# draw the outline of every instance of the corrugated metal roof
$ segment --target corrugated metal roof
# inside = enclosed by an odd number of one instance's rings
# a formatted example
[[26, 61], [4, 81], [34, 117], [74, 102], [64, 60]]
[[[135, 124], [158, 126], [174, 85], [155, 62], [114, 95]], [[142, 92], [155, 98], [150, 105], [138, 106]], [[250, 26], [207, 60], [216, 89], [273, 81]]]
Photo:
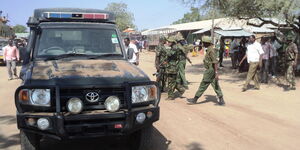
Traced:
[[28, 38], [29, 34], [30, 33], [15, 33], [16, 37], [19, 38]]
[[229, 37], [237, 37], [250, 36], [254, 34], [248, 32], [244, 30], [230, 30], [226, 31], [221, 30], [217, 31], [214, 32], [222, 36]]

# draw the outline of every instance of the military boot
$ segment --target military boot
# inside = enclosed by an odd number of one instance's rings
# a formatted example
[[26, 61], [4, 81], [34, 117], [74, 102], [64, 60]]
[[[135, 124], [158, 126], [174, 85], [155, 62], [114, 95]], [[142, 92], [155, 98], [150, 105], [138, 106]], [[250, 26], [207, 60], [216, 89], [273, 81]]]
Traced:
[[218, 103], [220, 105], [225, 105], [225, 102], [222, 95], [221, 97], [220, 95]]
[[195, 96], [194, 98], [190, 98], [186, 100], [188, 101], [190, 105], [195, 104], [196, 104], [197, 101], [199, 97]]

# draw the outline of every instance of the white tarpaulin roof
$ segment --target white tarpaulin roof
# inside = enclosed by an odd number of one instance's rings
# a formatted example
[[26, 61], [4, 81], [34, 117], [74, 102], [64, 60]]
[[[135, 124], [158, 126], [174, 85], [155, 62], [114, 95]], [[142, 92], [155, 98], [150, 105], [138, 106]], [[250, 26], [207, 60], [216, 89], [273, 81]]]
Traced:
[[227, 31], [219, 30], [214, 32], [222, 36], [229, 37], [238, 37], [249, 36], [253, 35], [253, 34], [244, 30], [229, 30]]
[[202, 29], [192, 33], [193, 34], [202, 34], [203, 33], [211, 30], [211, 28], [204, 28]]

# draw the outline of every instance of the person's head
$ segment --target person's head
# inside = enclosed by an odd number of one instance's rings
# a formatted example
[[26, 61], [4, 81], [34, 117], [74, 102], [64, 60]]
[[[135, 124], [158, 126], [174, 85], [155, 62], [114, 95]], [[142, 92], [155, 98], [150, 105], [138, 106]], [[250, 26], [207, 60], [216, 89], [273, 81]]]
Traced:
[[251, 43], [254, 43], [256, 39], [255, 35], [251, 35], [249, 39], [250, 44]]
[[213, 45], [211, 37], [207, 36], [203, 36], [202, 39], [203, 46], [206, 48], [212, 45]]
[[9, 46], [13, 46], [13, 40], [9, 40], [8, 42]]
[[159, 39], [159, 41], [161, 44], [165, 44], [166, 42], [166, 37], [165, 36], [161, 36]]
[[130, 42], [130, 40], [127, 36], [127, 38], [124, 38], [124, 44], [127, 46], [129, 46]]
[[293, 35], [289, 34], [286, 38], [287, 43], [289, 43], [293, 42], [294, 38]]

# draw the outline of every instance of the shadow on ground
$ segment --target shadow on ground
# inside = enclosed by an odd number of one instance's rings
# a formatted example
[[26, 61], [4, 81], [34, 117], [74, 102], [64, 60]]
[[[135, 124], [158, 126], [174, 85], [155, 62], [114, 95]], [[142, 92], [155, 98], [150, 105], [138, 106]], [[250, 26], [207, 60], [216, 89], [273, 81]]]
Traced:
[[1, 125], [6, 124], [4, 125], [16, 124], [16, 117], [11, 115], [3, 115], [5, 116], [0, 116], [0, 123]]
[[190, 144], [186, 146], [186, 150], [204, 150], [201, 145], [202, 144], [200, 144], [196, 142], [192, 142], [194, 143], [190, 143]]
[[0, 134], [0, 149], [7, 149], [12, 146], [19, 145], [20, 141], [19, 138], [19, 134], [15, 134], [8, 137], [3, 136], [5, 135]]
[[[63, 142], [55, 140], [49, 139], [43, 139], [41, 143], [41, 149], [44, 150], [64, 150], [68, 149], [77, 150], [125, 150], [131, 150], [126, 138], [122, 137], [118, 138], [100, 139], [86, 139], [82, 140], [70, 141]], [[170, 143], [171, 145], [171, 141], [167, 140], [161, 132], [155, 128], [153, 130], [153, 139], [151, 144], [150, 142], [150, 145], [149, 150], [167, 150], [169, 145]]]

